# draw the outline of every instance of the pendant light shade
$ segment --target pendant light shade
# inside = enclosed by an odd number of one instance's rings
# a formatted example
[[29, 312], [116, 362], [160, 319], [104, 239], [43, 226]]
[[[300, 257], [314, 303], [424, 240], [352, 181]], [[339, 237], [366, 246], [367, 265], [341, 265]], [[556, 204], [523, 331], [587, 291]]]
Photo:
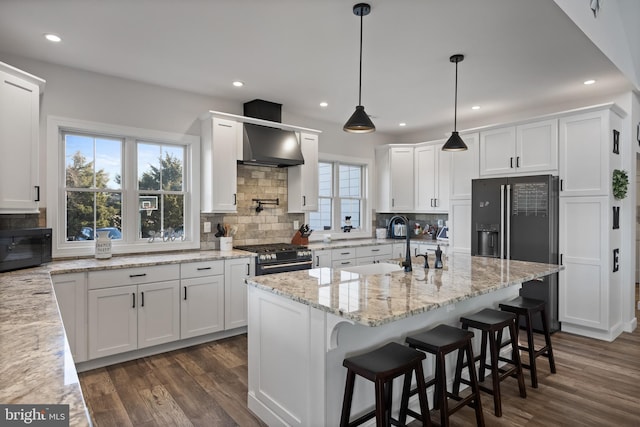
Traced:
[[450, 56], [450, 62], [456, 63], [455, 86], [454, 109], [454, 129], [451, 135], [447, 141], [442, 147], [442, 151], [464, 151], [468, 148], [457, 132], [457, 93], [458, 71], [458, 63], [464, 60], [464, 55], [460, 54]]
[[358, 104], [355, 111], [343, 127], [344, 131], [352, 133], [367, 133], [375, 131], [375, 126], [372, 122], [361, 104], [362, 68], [362, 51], [363, 17], [369, 14], [371, 9], [370, 5], [365, 3], [361, 3], [354, 5], [353, 12], [355, 15], [360, 16], [360, 44], [359, 89], [359, 95]]

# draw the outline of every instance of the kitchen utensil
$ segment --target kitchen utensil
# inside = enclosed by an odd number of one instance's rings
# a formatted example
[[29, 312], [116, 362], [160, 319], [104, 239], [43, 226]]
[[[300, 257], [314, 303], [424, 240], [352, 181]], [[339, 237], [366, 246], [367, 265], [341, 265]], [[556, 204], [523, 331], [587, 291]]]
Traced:
[[225, 234], [225, 232], [221, 225], [218, 222], [217, 227], [217, 234], [216, 232], [215, 237], [223, 237]]

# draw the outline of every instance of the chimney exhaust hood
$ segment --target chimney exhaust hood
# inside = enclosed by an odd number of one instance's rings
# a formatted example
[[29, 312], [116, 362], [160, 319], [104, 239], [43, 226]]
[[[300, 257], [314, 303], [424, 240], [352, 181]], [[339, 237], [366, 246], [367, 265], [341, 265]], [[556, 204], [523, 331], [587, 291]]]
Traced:
[[[239, 163], [276, 167], [287, 167], [305, 164], [296, 132], [275, 127], [248, 123], [243, 123], [243, 158]], [[257, 99], [244, 104], [244, 116], [253, 118], [271, 121], [276, 125], [281, 122], [281, 104]]]

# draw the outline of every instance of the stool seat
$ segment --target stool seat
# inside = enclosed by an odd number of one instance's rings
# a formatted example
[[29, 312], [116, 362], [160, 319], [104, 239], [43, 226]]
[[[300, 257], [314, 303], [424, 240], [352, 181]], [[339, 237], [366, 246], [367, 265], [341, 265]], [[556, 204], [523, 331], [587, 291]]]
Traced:
[[[544, 301], [525, 297], [518, 297], [510, 301], [499, 304], [500, 310], [516, 314], [516, 324], [519, 325], [521, 315], [525, 320], [525, 329], [527, 336], [527, 346], [518, 345], [518, 349], [527, 352], [529, 360], [528, 364], [522, 363], [522, 367], [530, 370], [531, 374], [531, 382], [533, 389], [538, 387], [536, 357], [543, 356], [548, 358], [551, 373], [556, 373], [555, 363], [546, 313], [546, 304]], [[535, 349], [534, 344], [534, 339], [533, 318], [534, 314], [539, 314], [541, 318], [542, 332], [545, 341], [545, 345], [539, 349]], [[517, 336], [502, 344], [503, 346], [508, 345], [512, 340], [518, 341]]]
[[[526, 390], [518, 348], [515, 341], [510, 341], [512, 345], [512, 358], [501, 357], [499, 353], [502, 341], [502, 335], [505, 328], [509, 330], [510, 336], [517, 336], [516, 315], [512, 313], [487, 308], [478, 312], [461, 317], [462, 329], [474, 328], [482, 331], [481, 352], [472, 363], [475, 368], [475, 361], [480, 361], [479, 372], [479, 381], [483, 382], [485, 378], [485, 369], [491, 370], [492, 388], [480, 384], [478, 388], [493, 395], [494, 405], [494, 412], [497, 417], [502, 417], [500, 382], [510, 377], [515, 377], [518, 382], [520, 396], [526, 398]], [[461, 383], [470, 384], [468, 380], [462, 379], [461, 374], [463, 366], [461, 357], [459, 356], [453, 388], [454, 393], [458, 392]], [[490, 364], [487, 364], [487, 343], [489, 347]], [[500, 361], [509, 363], [503, 367], [498, 366]]]
[[438, 352], [448, 353], [459, 348], [474, 336], [473, 332], [463, 330], [449, 325], [441, 324], [430, 330], [413, 335], [406, 338], [406, 343], [412, 347], [421, 349], [430, 353], [434, 354]]
[[[419, 395], [421, 413], [426, 421], [423, 421], [423, 426], [431, 426], [424, 382], [424, 375], [421, 362], [426, 358], [426, 354], [395, 342], [391, 342], [379, 348], [364, 354], [350, 357], [343, 360], [343, 366], [348, 369], [340, 425], [343, 427], [360, 425], [375, 416], [377, 426], [404, 425], [404, 420], [400, 421], [391, 418], [391, 401], [393, 380], [401, 375], [405, 376], [405, 384], [411, 382], [411, 376], [415, 370], [417, 384], [422, 386], [423, 390]], [[352, 422], [349, 421], [356, 374], [375, 383], [375, 394], [376, 406], [374, 410], [367, 413]]]

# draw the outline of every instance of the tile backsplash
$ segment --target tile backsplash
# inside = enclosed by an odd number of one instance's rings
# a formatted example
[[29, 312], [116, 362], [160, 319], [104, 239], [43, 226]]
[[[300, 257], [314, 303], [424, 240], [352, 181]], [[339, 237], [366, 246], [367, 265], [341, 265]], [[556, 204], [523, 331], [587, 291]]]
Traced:
[[0, 230], [8, 230], [28, 228], [46, 227], [46, 208], [41, 208], [39, 214], [4, 214], [0, 215]]
[[[276, 168], [248, 165], [237, 165], [237, 213], [215, 213], [201, 213], [201, 249], [219, 249], [219, 238], [215, 237], [217, 223], [233, 225], [238, 227], [233, 244], [238, 245], [289, 242], [295, 233], [293, 226], [294, 221], [304, 222], [304, 214], [287, 214], [287, 190], [288, 170], [284, 168]], [[266, 204], [261, 212], [256, 212], [257, 203], [251, 200], [256, 198], [265, 199], [279, 199], [279, 205]], [[204, 233], [203, 223], [211, 221], [212, 233]]]

